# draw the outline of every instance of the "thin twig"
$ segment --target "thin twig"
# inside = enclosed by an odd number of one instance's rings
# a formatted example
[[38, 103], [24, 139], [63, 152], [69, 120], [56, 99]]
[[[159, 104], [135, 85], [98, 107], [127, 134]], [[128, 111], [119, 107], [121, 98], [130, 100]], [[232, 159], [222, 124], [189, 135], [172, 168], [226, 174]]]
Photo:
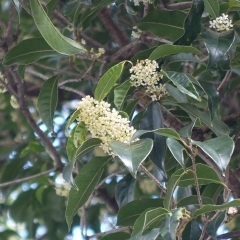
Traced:
[[156, 176], [153, 176], [141, 163], [140, 167], [147, 176], [153, 181], [154, 181], [157, 186], [161, 189], [163, 193], [166, 193], [166, 188], [164, 188], [160, 182], [154, 177]]
[[48, 174], [54, 171], [56, 171], [56, 168], [52, 168], [52, 169], [36, 174], [31, 176], [19, 179], [18, 179], [4, 183], [0, 184], [0, 187], [4, 187], [20, 183], [32, 180]]
[[240, 231], [238, 230], [239, 231], [235, 231], [219, 235], [218, 237], [217, 235], [217, 240], [226, 239], [238, 237], [240, 237]]
[[60, 86], [61, 89], [68, 91], [73, 92], [77, 94], [82, 97], [83, 97], [87, 96], [82, 92], [73, 88], [65, 86]]
[[229, 70], [229, 72], [228, 70], [224, 78], [221, 83], [217, 89], [218, 92], [224, 84], [230, 79], [232, 73], [233, 72]]
[[192, 4], [192, 2], [182, 2], [178, 3], [168, 4], [164, 5], [165, 8], [171, 10], [180, 10], [188, 8], [190, 8]]

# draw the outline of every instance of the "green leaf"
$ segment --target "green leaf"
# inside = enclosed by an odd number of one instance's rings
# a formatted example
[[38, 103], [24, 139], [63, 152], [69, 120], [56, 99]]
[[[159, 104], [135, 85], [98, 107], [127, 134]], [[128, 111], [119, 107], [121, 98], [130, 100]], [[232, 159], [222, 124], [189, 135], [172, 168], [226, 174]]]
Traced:
[[70, 184], [71, 187], [77, 190], [79, 190], [77, 186], [74, 181], [72, 174], [74, 168], [75, 162], [76, 161], [72, 161], [68, 163], [64, 166], [62, 174], [63, 178], [66, 182]]
[[192, 5], [187, 17], [184, 23], [184, 32], [183, 36], [175, 42], [175, 45], [191, 45], [191, 44], [197, 37], [201, 31], [201, 21], [202, 15], [204, 11], [204, 4], [203, 0], [193, 0], [192, 3]]
[[91, 139], [87, 139], [82, 145], [77, 148], [75, 155], [75, 159], [81, 158], [80, 157], [88, 152], [95, 147], [96, 147], [100, 145], [102, 141], [100, 139], [96, 138], [89, 138]]
[[176, 104], [190, 115], [195, 118], [199, 118], [203, 124], [204, 123], [207, 126], [218, 136], [228, 135], [229, 134], [229, 130], [228, 126], [224, 123], [215, 115], [213, 121], [211, 121], [210, 114], [207, 112], [202, 112], [197, 109], [196, 106], [189, 104], [182, 103], [180, 104]]
[[152, 10], [143, 18], [138, 22], [137, 26], [140, 30], [150, 32], [156, 35], [156, 36], [169, 38], [171, 40], [175, 40], [182, 36], [184, 32], [183, 24], [186, 17], [186, 14], [180, 11], [154, 10]]
[[166, 215], [167, 214], [169, 214], [169, 211], [166, 209], [159, 207], [161, 208], [156, 208], [147, 210], [140, 215], [136, 221], [134, 225], [132, 234], [130, 240], [139, 240], [140, 238], [140, 237], [144, 231], [145, 230], [151, 228], [155, 228], [153, 227], [156, 223], [159, 225]]
[[165, 216], [165, 220], [164, 224], [161, 228], [161, 229], [160, 233], [162, 238], [165, 240], [175, 240], [176, 238], [176, 234], [177, 228], [179, 224], [181, 218], [185, 217], [184, 210], [185, 209], [179, 208], [172, 212], [172, 214], [168, 214]]
[[76, 148], [80, 145], [84, 143], [82, 142], [85, 142], [86, 138], [86, 134], [88, 130], [86, 128], [85, 123], [81, 122], [76, 126], [76, 127], [73, 133], [73, 143]]
[[[165, 137], [157, 134], [153, 132], [149, 132], [145, 134], [144, 134], [143, 138], [148, 138], [152, 139], [154, 143], [153, 148], [149, 155], [149, 157], [157, 168], [159, 179], [157, 180], [162, 181], [166, 181], [167, 178], [166, 173], [164, 166], [164, 160], [166, 149], [166, 141]], [[148, 107], [144, 115], [141, 120], [140, 125], [140, 129], [149, 130], [153, 130], [158, 129], [164, 127], [163, 118], [160, 106], [157, 102], [152, 102]]]
[[47, 43], [43, 38], [31, 38], [22, 41], [15, 46], [10, 50], [7, 53], [4, 57], [3, 61], [3, 65], [9, 65], [16, 64], [27, 65], [34, 62], [38, 61], [40, 59], [52, 56], [57, 54]]
[[129, 89], [130, 89], [131, 85], [130, 80], [128, 80], [126, 81], [119, 86], [114, 89], [114, 103], [118, 110], [121, 110], [122, 109], [122, 105]]
[[123, 70], [124, 65], [126, 61], [123, 61], [119, 63], [110, 68], [101, 78], [98, 83], [97, 87], [96, 87], [94, 95], [96, 100], [100, 101], [104, 99], [113, 87], [116, 82], [119, 78]]
[[207, 50], [209, 54], [209, 58], [208, 67], [212, 66], [219, 61], [221, 61], [227, 53], [231, 47], [233, 43], [235, 38], [233, 30], [225, 31], [219, 33], [206, 28], [205, 27], [202, 33], [202, 36], [204, 40]]
[[131, 62], [135, 65], [138, 59], [139, 60], [143, 60], [148, 59], [151, 54], [156, 48], [157, 47], [154, 47], [152, 48], [140, 51], [134, 55], [131, 59]]
[[201, 230], [197, 221], [193, 220], [190, 223], [189, 222], [183, 232], [182, 236], [184, 240], [193, 240], [200, 239], [201, 233], [202, 235], [202, 230]]
[[73, 122], [75, 121], [79, 114], [80, 110], [79, 108], [78, 110], [77, 110], [71, 114], [70, 118], [68, 119], [66, 125], [65, 129], [65, 133], [68, 137], [69, 131], [68, 133], [68, 129]]
[[112, 149], [118, 156], [122, 161], [125, 166], [135, 179], [136, 177], [137, 171], [140, 165], [147, 157], [151, 151], [153, 147], [153, 143], [152, 139], [145, 138], [135, 142], [128, 144], [116, 141], [112, 141], [110, 142], [110, 146]]
[[[240, 46], [238, 43], [236, 46], [236, 49], [234, 53], [233, 57], [230, 62], [230, 66], [233, 68], [240, 68], [240, 53], [239, 55], [240, 51]], [[234, 80], [231, 79], [230, 85], [232, 85], [232, 81]], [[235, 78], [236, 79], [239, 77]], [[234, 85], [236, 85], [235, 83]], [[240, 24], [240, 21], [239, 22]], [[238, 82], [239, 84], [239, 81]]]
[[211, 183], [207, 185], [204, 189], [203, 194], [202, 192], [202, 197], [204, 197], [212, 199], [213, 203], [216, 203], [217, 201], [218, 196], [220, 195], [223, 189], [223, 186], [219, 184], [213, 183]]
[[55, 8], [58, 2], [58, 0], [52, 0], [48, 2], [46, 6], [48, 15], [50, 15]]
[[196, 145], [202, 149], [209, 157], [213, 159], [213, 160], [218, 166], [224, 175], [227, 166], [229, 162], [234, 149], [234, 142], [231, 137], [230, 137], [226, 135], [224, 136], [223, 136], [201, 142], [192, 140], [192, 143]]
[[25, 73], [26, 65], [19, 65], [17, 70], [18, 74], [21, 78], [22, 79], [26, 78], [25, 77]]
[[59, 30], [55, 27], [47, 15], [39, 1], [40, 0], [30, 0], [31, 9], [33, 18], [38, 29], [45, 40], [54, 50], [62, 54], [67, 55], [73, 55], [81, 52], [85, 52], [86, 50], [79, 44], [75, 41], [62, 35]]
[[177, 140], [181, 140], [181, 138], [178, 133], [174, 130], [170, 128], [159, 128], [161, 129], [151, 130], [153, 131], [147, 130], [139, 130], [135, 132], [130, 141], [131, 141], [131, 142], [140, 137], [140, 136], [149, 132], [153, 132], [160, 135], [167, 137], [173, 138]]
[[239, 207], [240, 203], [240, 199], [236, 199], [232, 201], [231, 202], [220, 205], [211, 205], [213, 204], [206, 205], [199, 209], [195, 211], [194, 215], [193, 213], [193, 218], [195, 218], [203, 214], [204, 214], [214, 211], [219, 211], [224, 210], [230, 207]]
[[219, 228], [222, 224], [226, 216], [226, 212], [224, 211], [225, 212], [221, 212], [218, 216], [214, 218], [214, 220], [210, 222], [207, 226], [206, 232], [211, 236], [214, 238], [216, 238], [217, 234], [217, 232]]
[[77, 149], [75, 145], [74, 144], [74, 132], [77, 126], [75, 126], [68, 138], [66, 149], [67, 153], [68, 159], [69, 162], [73, 161], [75, 158], [76, 149]]
[[183, 152], [185, 149], [179, 142], [174, 139], [170, 138], [169, 139], [168, 137], [166, 142], [169, 149], [174, 157], [177, 161], [182, 167], [185, 171], [186, 168], [185, 166]]
[[[177, 204], [177, 207], [182, 207], [190, 205], [199, 205], [199, 203], [198, 196], [194, 195], [195, 196], [189, 196], [180, 200]], [[204, 205], [207, 204], [211, 204], [213, 203], [212, 199], [206, 197], [202, 197], [202, 202]]]
[[103, 172], [104, 167], [112, 157], [110, 156], [107, 156], [103, 157], [96, 157], [90, 160], [81, 170], [75, 179], [76, 186], [77, 186], [79, 190], [78, 191], [72, 188], [70, 191], [66, 209], [66, 219], [68, 226], [69, 231], [72, 223], [73, 217], [76, 213], [77, 213], [78, 209], [82, 207], [86, 202], [92, 193], [94, 189], [99, 181]]
[[100, 240], [114, 240], [112, 239], [117, 240], [128, 240], [130, 236], [130, 234], [125, 232], [115, 232], [117, 233], [113, 233], [103, 236], [105, 237], [100, 238]]
[[240, 2], [237, 0], [229, 0], [229, 9], [234, 8], [240, 8]]
[[201, 99], [193, 83], [191, 82], [195, 82], [193, 80], [193, 76], [190, 75], [190, 74], [174, 72], [175, 71], [170, 71], [164, 72], [162, 71], [163, 74], [170, 79], [173, 83], [182, 93], [186, 94], [195, 99], [198, 101], [201, 101]]
[[138, 199], [140, 200], [135, 200], [131, 202], [130, 202], [121, 208], [120, 209], [118, 213], [117, 224], [117, 225], [124, 226], [133, 226], [136, 220], [143, 212], [149, 208], [153, 207], [155, 208], [159, 207], [163, 207], [163, 200], [161, 199]]
[[135, 100], [130, 101], [124, 109], [124, 113], [125, 112], [129, 115], [129, 119], [132, 119], [132, 117], [134, 113], [134, 111], [138, 103], [139, 99], [135, 99]]
[[198, 119], [197, 117], [191, 124], [186, 126], [181, 129], [180, 128], [179, 134], [180, 132], [181, 136], [185, 137], [189, 139], [191, 139], [192, 131], [193, 127], [194, 127], [196, 122]]
[[214, 117], [214, 116], [217, 111], [218, 107], [218, 93], [216, 88], [214, 84], [207, 82], [202, 82], [201, 80], [200, 84], [202, 88], [203, 88], [207, 95], [208, 99], [208, 106], [211, 118], [212, 121]]
[[37, 105], [39, 112], [41, 118], [43, 122], [48, 128], [50, 130], [54, 131], [53, 126], [53, 119], [58, 100], [58, 75], [56, 75], [46, 80], [42, 86], [40, 93], [38, 97]]
[[218, 0], [204, 0], [205, 11], [207, 11], [210, 15], [212, 18], [216, 19], [219, 15], [219, 13], [220, 9]]
[[130, 202], [134, 200], [134, 190], [136, 181], [132, 176], [131, 174], [127, 174], [125, 177], [118, 182], [115, 188], [115, 198], [117, 202], [119, 208], [123, 207], [125, 205]]
[[174, 54], [183, 53], [191, 53], [199, 55], [202, 55], [202, 53], [197, 49], [193, 47], [185, 46], [178, 46], [166, 44], [165, 44], [158, 47], [153, 51], [149, 57], [150, 60], [156, 60], [160, 58]]
[[173, 87], [171, 84], [167, 83], [166, 84], [166, 89], [169, 94], [180, 103], [187, 103], [187, 99], [185, 94], [183, 94], [180, 90], [179, 92], [178, 88]]

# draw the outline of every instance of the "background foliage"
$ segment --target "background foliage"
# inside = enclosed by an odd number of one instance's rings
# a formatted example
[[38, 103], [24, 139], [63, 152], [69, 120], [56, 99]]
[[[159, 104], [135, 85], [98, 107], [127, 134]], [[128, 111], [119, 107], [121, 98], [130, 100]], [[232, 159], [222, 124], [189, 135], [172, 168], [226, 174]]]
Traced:
[[[240, 188], [239, 171], [239, 90], [240, 76], [239, 49], [240, 3], [236, 0], [225, 1], [211, 0], [177, 1], [159, 0], [137, 4], [128, 0], [59, 0], [41, 1], [37, 0], [19, 1], [1, 0], [0, 5], [0, 110], [0, 239], [128, 239], [135, 240], [154, 239], [158, 240], [235, 239], [240, 238], [239, 225]], [[117, 157], [107, 156], [99, 147], [101, 139], [90, 137], [84, 123], [77, 124], [76, 103], [87, 95], [93, 96], [97, 101], [105, 100], [131, 121], [131, 125], [137, 130], [130, 143], [112, 141], [110, 145]], [[163, 75], [162, 83], [166, 84], [168, 95], [153, 103], [143, 88], [131, 87], [129, 69], [139, 61], [145, 59], [156, 60]], [[223, 13], [228, 15], [234, 26], [230, 29], [219, 33], [208, 24]]]

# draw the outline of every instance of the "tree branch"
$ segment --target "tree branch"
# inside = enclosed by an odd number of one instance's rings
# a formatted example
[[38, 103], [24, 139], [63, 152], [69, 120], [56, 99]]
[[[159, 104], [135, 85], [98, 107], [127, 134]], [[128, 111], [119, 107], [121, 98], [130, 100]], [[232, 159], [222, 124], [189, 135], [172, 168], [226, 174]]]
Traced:
[[223, 234], [217, 236], [217, 240], [226, 239], [237, 237], [240, 237], [240, 231], [238, 230], [239, 231], [235, 231]]

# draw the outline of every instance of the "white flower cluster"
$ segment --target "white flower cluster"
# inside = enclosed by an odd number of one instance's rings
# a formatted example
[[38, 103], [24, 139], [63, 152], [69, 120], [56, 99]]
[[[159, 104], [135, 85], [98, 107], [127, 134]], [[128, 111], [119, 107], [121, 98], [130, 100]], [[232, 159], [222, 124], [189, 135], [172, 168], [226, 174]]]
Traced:
[[137, 87], [142, 86], [146, 87], [146, 93], [151, 97], [153, 101], [158, 100], [160, 100], [161, 97], [169, 95], [168, 94], [164, 84], [159, 83], [159, 78], [160, 80], [163, 76], [163, 75], [155, 70], [159, 67], [156, 61], [152, 61], [148, 59], [143, 60], [137, 61], [137, 64], [130, 69], [131, 77], [130, 75], [131, 85]]
[[[4, 93], [8, 91], [7, 90], [4, 85], [0, 83], [0, 93]], [[7, 83], [7, 81], [4, 77], [2, 73], [0, 71], [0, 79], [6, 83]]]
[[63, 183], [65, 184], [56, 184], [55, 187], [56, 194], [60, 196], [67, 197], [69, 194], [70, 189], [70, 185], [67, 183]]
[[144, 6], [146, 3], [151, 3], [151, 1], [149, 0], [133, 0], [135, 6], [139, 6], [140, 2], [143, 2]]
[[140, 38], [140, 37], [142, 33], [142, 31], [135, 26], [134, 28], [133, 26], [133, 30], [131, 35], [135, 38], [138, 38], [136, 39]]
[[233, 21], [228, 18], [228, 15], [222, 14], [223, 15], [219, 17], [212, 21], [210, 21], [210, 26], [208, 27], [216, 29], [218, 31], [223, 31], [228, 30], [233, 27], [232, 22]]
[[103, 48], [98, 48], [98, 52], [96, 53], [94, 53], [93, 47], [90, 51], [92, 59], [93, 58], [98, 58], [104, 54], [105, 53], [105, 49]]
[[18, 102], [16, 98], [12, 95], [10, 101], [11, 106], [15, 109], [19, 109], [19, 107], [20, 107]]
[[109, 142], [113, 140], [128, 143], [136, 130], [132, 127], [129, 126], [129, 122], [127, 119], [120, 116], [118, 111], [114, 109], [110, 110], [110, 104], [104, 101], [98, 101], [89, 96], [84, 97], [86, 98], [82, 98], [82, 101], [77, 104], [77, 109], [81, 109], [79, 115], [77, 119], [80, 122], [84, 122], [87, 128], [90, 132], [92, 136], [98, 138], [102, 140], [101, 147], [105, 153], [115, 156], [109, 144]]

